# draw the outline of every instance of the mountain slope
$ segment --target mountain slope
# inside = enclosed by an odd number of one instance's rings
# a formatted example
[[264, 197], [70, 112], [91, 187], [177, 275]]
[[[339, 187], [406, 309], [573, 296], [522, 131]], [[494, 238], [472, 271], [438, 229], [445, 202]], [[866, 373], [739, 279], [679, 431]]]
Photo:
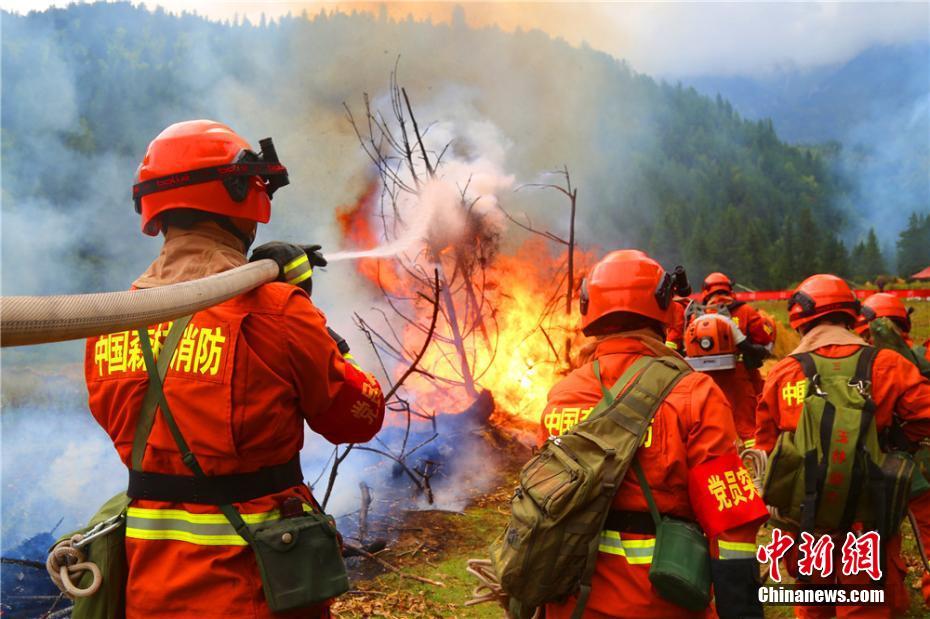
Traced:
[[[168, 123], [192, 117], [213, 117], [227, 122], [253, 141], [272, 134], [293, 182], [276, 196], [274, 221], [266, 236], [318, 240], [332, 248], [333, 207], [354, 200], [365, 182], [367, 165], [341, 105], [346, 100], [358, 113], [363, 93], [371, 93], [373, 105], [384, 107], [386, 84], [396, 64], [423, 125], [439, 120], [456, 138], [452, 148], [460, 157], [494, 157], [521, 182], [535, 181], [541, 172], [567, 163], [580, 189], [579, 240], [586, 245], [643, 247], [669, 263], [682, 262], [696, 275], [723, 268], [749, 286], [784, 286], [820, 269], [843, 269], [845, 249], [836, 242], [846, 188], [818, 153], [783, 144], [769, 121], [744, 121], [727, 101], [708, 99], [689, 89], [660, 84], [601, 52], [570, 46], [536, 31], [514, 33], [411, 21], [392, 22], [365, 14], [298, 17], [260, 26], [213, 23], [192, 15], [174, 16], [121, 4], [78, 5], [25, 16], [2, 15], [3, 262], [3, 285], [12, 293], [124, 287], [156, 251], [157, 241], [140, 242], [128, 192], [146, 143]], [[509, 209], [527, 211], [540, 226], [565, 229], [565, 208], [552, 193], [523, 191], [502, 197]], [[69, 267], [66, 278], [54, 272], [36, 274], [34, 265], [44, 260]], [[785, 257], [786, 250], [798, 243], [805, 251]], [[39, 240], [33, 231], [39, 224], [46, 232]]]
[[702, 76], [684, 80], [709, 97], [719, 94], [731, 101], [736, 109], [747, 118], [771, 118], [780, 136], [790, 142], [811, 144], [835, 141], [843, 144], [835, 159], [839, 173], [852, 182], [850, 201], [855, 220], [850, 232], [863, 237], [868, 225], [877, 225], [880, 236], [887, 240], [894, 238], [912, 212], [930, 212], [930, 94], [930, 41], [919, 41], [908, 44], [871, 47], [844, 63], [808, 70], [783, 69], [760, 77]]

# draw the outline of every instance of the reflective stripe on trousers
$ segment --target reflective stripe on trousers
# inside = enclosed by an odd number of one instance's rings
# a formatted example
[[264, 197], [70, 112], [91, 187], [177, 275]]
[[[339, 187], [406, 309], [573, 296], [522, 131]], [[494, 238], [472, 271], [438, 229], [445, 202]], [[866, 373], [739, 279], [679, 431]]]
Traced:
[[755, 543], [733, 542], [722, 540], [718, 540], [719, 557], [721, 560], [736, 559], [746, 559], [755, 558], [758, 547]]
[[606, 553], [625, 557], [629, 564], [651, 564], [655, 545], [655, 538], [641, 539], [622, 539], [619, 531], [604, 530], [601, 534], [599, 551]]
[[[214, 545], [247, 546], [247, 542], [235, 530], [223, 514], [198, 514], [176, 509], [153, 509], [129, 507], [127, 511], [126, 528], [126, 538], [153, 540], [175, 540], [200, 545]], [[279, 520], [281, 515], [278, 509], [267, 512], [248, 514], [242, 514], [243, 520], [250, 525]]]

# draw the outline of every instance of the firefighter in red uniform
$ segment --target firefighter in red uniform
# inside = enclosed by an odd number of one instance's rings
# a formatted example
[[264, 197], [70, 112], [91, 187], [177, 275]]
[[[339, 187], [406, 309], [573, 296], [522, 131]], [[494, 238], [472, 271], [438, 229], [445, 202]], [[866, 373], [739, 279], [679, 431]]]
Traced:
[[[849, 286], [835, 275], [814, 275], [802, 282], [789, 303], [789, 323], [803, 335], [794, 353], [811, 352], [826, 358], [844, 358], [854, 354], [866, 343], [851, 330], [859, 313], [859, 304]], [[930, 382], [921, 377], [916, 367], [893, 350], [878, 350], [873, 362], [871, 396], [876, 406], [874, 420], [880, 433], [892, 424], [893, 416], [901, 420], [908, 439], [915, 442], [930, 435]], [[808, 383], [800, 363], [790, 356], [780, 361], [768, 374], [757, 412], [756, 448], [771, 452], [781, 432], [796, 430], [804, 401], [803, 388]], [[883, 545], [887, 555], [885, 578], [885, 601], [884, 605], [797, 607], [796, 611], [799, 617], [890, 617], [907, 609], [909, 601], [904, 584], [905, 568], [900, 556], [900, 533]], [[864, 574], [845, 576], [837, 569], [827, 582], [837, 582], [845, 584], [869, 584], [869, 577]], [[797, 555], [797, 545], [789, 555], [789, 569], [793, 570]], [[819, 583], [825, 579], [814, 576], [810, 582]]]
[[[164, 383], [164, 392], [180, 431], [208, 477], [230, 482], [207, 505], [185, 489], [193, 483], [163, 415], [156, 415], [137, 470], [131, 471], [129, 497], [158, 496], [159, 500], [134, 498], [127, 512], [126, 553], [128, 564], [125, 616], [186, 618], [233, 617], [328, 617], [326, 605], [273, 615], [264, 598], [260, 573], [253, 552], [216, 505], [231, 502], [248, 525], [281, 519], [283, 505], [309, 512], [318, 508], [303, 481], [298, 458], [306, 424], [333, 443], [369, 441], [381, 427], [385, 408], [379, 383], [346, 359], [327, 330], [325, 317], [307, 295], [313, 264], [326, 264], [313, 246], [309, 255], [296, 246], [279, 243], [259, 248], [258, 256], [277, 259], [287, 282], [267, 284], [194, 315], [176, 347]], [[141, 290], [205, 277], [243, 265], [258, 224], [269, 221], [271, 194], [288, 180], [268, 139], [257, 156], [248, 143], [223, 124], [202, 120], [172, 124], [151, 142], [140, 167], [134, 193], [146, 235], [165, 234], [161, 254], [133, 284]], [[136, 425], [149, 381], [135, 331], [89, 339], [85, 365], [90, 411], [110, 436], [123, 462], [131, 468]], [[170, 324], [150, 326], [148, 332], [155, 353], [163, 346]]]
[[[677, 383], [662, 402], [636, 456], [661, 513], [698, 522], [711, 540], [712, 571], [717, 611], [721, 617], [762, 617], [762, 610], [757, 598], [756, 531], [768, 515], [735, 451], [738, 442], [727, 400], [713, 381], [703, 373], [691, 372]], [[542, 440], [562, 433], [587, 416], [603, 395], [593, 369], [594, 359], [599, 360], [602, 384], [611, 386], [639, 357], [677, 354], [664, 344], [666, 326], [672, 318], [672, 279], [657, 262], [637, 250], [621, 250], [610, 253], [591, 270], [582, 291], [583, 333], [597, 339], [593, 358], [551, 388], [539, 431]], [[617, 492], [602, 540], [584, 618], [630, 617], [700, 617], [658, 596], [648, 578], [655, 541], [655, 529], [642, 491], [631, 468]], [[546, 605], [546, 619], [570, 618], [576, 602], [570, 598], [563, 604]], [[727, 478], [734, 483], [717, 489], [713, 483]]]
[[[925, 351], [919, 346], [915, 346], [910, 336], [911, 326], [910, 311], [898, 297], [892, 294], [880, 292], [867, 297], [862, 304], [860, 319], [857, 323], [856, 332], [868, 337], [870, 323], [877, 318], [885, 318], [891, 321], [906, 346], [912, 349], [916, 362], [921, 362], [918, 356], [923, 356]], [[915, 487], [909, 507], [917, 527], [924, 552], [930, 552], [930, 493], [927, 489], [927, 482], [923, 481], [919, 487]], [[926, 467], [928, 458], [927, 448], [925, 445], [916, 459], [919, 465], [915, 475], [927, 475]], [[926, 605], [930, 606], [930, 574], [925, 571], [922, 577], [922, 594]]]
[[[703, 283], [702, 303], [708, 312], [725, 313], [733, 323], [736, 347], [742, 358], [733, 369], [725, 369], [708, 372], [727, 397], [732, 407], [736, 430], [746, 448], [754, 446], [756, 404], [763, 382], [758, 369], [770, 351], [774, 335], [774, 331], [770, 322], [765, 320], [754, 308], [744, 302], [736, 301], [733, 296], [733, 283], [724, 273], [715, 272], [707, 276]], [[694, 317], [688, 316], [689, 323]]]

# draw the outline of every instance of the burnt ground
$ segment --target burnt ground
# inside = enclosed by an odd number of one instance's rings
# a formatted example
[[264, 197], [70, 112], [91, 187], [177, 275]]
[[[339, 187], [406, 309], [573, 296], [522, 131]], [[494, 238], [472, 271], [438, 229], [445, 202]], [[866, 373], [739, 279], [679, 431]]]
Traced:
[[354, 576], [350, 593], [342, 597], [333, 607], [334, 614], [339, 617], [431, 618], [436, 617], [502, 617], [501, 607], [491, 604], [468, 608], [463, 606], [478, 582], [464, 570], [468, 558], [486, 558], [488, 544], [504, 530], [509, 512], [508, 504], [520, 469], [530, 456], [530, 450], [503, 430], [491, 425], [485, 432], [485, 439], [497, 450], [496, 477], [497, 483], [489, 490], [474, 495], [465, 509], [459, 512], [423, 509], [405, 511], [390, 532], [395, 537], [388, 547], [376, 555], [410, 575], [415, 575], [443, 583], [442, 587], [416, 581], [394, 573], [367, 558], [348, 559], [350, 572]]

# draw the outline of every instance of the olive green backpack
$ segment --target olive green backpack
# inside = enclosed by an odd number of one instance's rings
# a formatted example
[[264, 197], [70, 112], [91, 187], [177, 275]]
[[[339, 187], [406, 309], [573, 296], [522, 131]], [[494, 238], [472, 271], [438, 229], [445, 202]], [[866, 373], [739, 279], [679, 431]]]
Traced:
[[783, 387], [785, 398], [804, 397], [802, 411], [795, 431], [781, 433], [771, 455], [763, 486], [763, 499], [778, 510], [772, 522], [793, 531], [827, 533], [848, 531], [855, 521], [888, 537], [897, 530], [906, 513], [911, 481], [915, 466], [911, 456], [903, 452], [883, 450], [885, 437], [879, 437], [874, 418], [876, 407], [871, 397], [871, 369], [877, 350], [867, 345], [846, 358], [829, 358], [810, 353], [792, 355], [802, 366], [806, 379], [803, 392], [798, 392], [789, 384]]
[[[531, 616], [537, 607], [578, 595], [573, 617], [579, 617], [587, 603], [601, 536], [609, 510], [619, 486], [631, 464], [656, 411], [675, 383], [692, 370], [681, 358], [669, 357], [642, 357], [632, 364], [609, 391], [602, 385], [604, 396], [587, 418], [562, 435], [550, 438], [521, 471], [519, 484], [511, 501], [511, 519], [503, 534], [491, 547], [491, 560], [505, 594], [510, 598], [510, 613], [519, 618]], [[677, 597], [680, 603], [706, 606], [709, 600], [709, 559], [704, 536], [696, 524], [686, 530], [683, 522], [659, 517], [647, 485], [641, 483], [657, 525], [656, 549], [650, 577], [654, 585], [671, 591], [697, 591], [691, 598]], [[657, 561], [660, 546], [667, 548], [663, 554], [696, 556], [692, 565], [682, 569], [682, 562]], [[599, 364], [595, 361], [594, 372], [600, 382]], [[689, 583], [696, 578], [699, 582], [689, 589]], [[637, 471], [642, 483], [645, 478]]]
[[930, 362], [926, 358], [926, 350], [921, 346], [909, 347], [900, 331], [888, 317], [879, 317], [869, 322], [869, 330], [872, 343], [876, 348], [893, 350], [915, 365], [923, 376], [930, 378]]

